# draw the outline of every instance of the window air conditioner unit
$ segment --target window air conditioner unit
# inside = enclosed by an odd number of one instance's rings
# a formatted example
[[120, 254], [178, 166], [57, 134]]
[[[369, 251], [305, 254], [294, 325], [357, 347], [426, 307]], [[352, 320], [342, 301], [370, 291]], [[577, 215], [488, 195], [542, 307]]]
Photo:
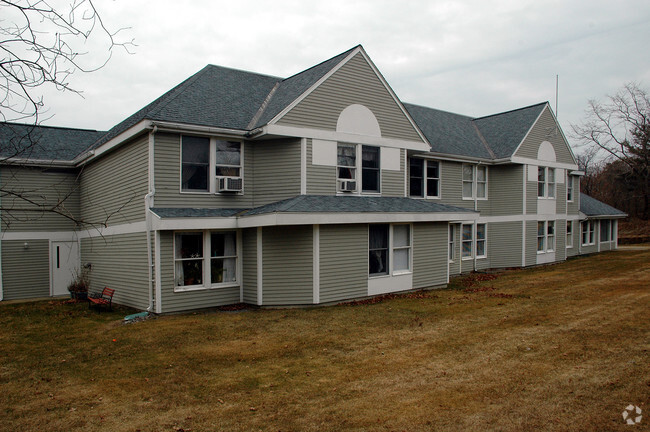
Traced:
[[339, 186], [338, 190], [342, 192], [352, 192], [356, 191], [356, 181], [352, 180], [341, 180], [343, 181], [339, 181]]
[[243, 181], [241, 177], [222, 177], [218, 179], [218, 192], [241, 192], [243, 185]]

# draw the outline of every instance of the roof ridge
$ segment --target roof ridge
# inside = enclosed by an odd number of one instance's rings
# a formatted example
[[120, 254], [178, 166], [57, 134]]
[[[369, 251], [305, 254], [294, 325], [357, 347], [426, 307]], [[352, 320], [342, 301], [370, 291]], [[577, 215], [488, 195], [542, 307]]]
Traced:
[[282, 83], [283, 82], [298, 76], [311, 70], [324, 64], [325, 63], [330, 61], [340, 56], [344, 56], [348, 54], [359, 47], [361, 47], [361, 43], [343, 52], [333, 56], [312, 66], [286, 78], [282, 79]]
[[547, 105], [549, 101], [545, 101], [545, 102], [538, 103], [527, 106], [509, 110], [480, 117], [473, 118], [473, 120], [480, 120], [505, 114], [508, 114], [513, 112], [520, 111], [534, 107], [542, 105]]
[[401, 102], [404, 106], [409, 105], [414, 107], [423, 108], [440, 112], [454, 115], [467, 118], [471, 120], [473, 120], [476, 118], [471, 116], [454, 112], [431, 107], [423, 105], [405, 102]]
[[209, 63], [202, 69], [200, 70], [206, 69], [210, 67], [213, 68], [223, 69], [250, 74], [281, 80], [285, 79], [283, 78], [275, 75], [265, 74], [244, 69], [228, 67]]

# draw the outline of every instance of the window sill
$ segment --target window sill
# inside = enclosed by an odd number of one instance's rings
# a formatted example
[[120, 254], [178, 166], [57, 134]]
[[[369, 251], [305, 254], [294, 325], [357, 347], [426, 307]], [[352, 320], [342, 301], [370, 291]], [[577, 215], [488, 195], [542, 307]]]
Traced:
[[225, 288], [229, 288], [238, 287], [240, 283], [234, 282], [230, 283], [225, 283], [212, 285], [208, 287], [201, 285], [195, 285], [178, 287], [178, 286], [174, 288], [174, 292], [177, 293], [199, 291], [204, 291]]
[[388, 274], [369, 274], [368, 278], [371, 279], [376, 279], [387, 278], [392, 277]]
[[470, 256], [466, 256], [468, 257], [462, 257], [461, 260], [464, 261], [469, 261], [474, 259], [474, 257]]
[[408, 274], [412, 274], [412, 270], [401, 270], [397, 271], [394, 271], [392, 275], [393, 276], [399, 276]]
[[208, 191], [197, 191], [181, 190], [180, 192], [181, 194], [196, 195], [209, 195], [212, 193]]
[[476, 259], [487, 259], [487, 256], [485, 255], [481, 256], [477, 256]]

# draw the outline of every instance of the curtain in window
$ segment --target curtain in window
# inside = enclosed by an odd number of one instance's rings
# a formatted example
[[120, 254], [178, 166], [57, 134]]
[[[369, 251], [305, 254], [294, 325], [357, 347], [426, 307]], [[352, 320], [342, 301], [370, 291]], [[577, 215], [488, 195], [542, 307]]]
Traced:
[[338, 179], [355, 179], [354, 170], [356, 166], [356, 147], [353, 145], [341, 145], [339, 144], [337, 148], [337, 165], [339, 166], [338, 171]]
[[462, 225], [462, 257], [472, 257], [472, 244], [473, 240], [472, 231], [472, 225]]
[[236, 177], [240, 176], [241, 154], [241, 143], [236, 142], [217, 140], [216, 145], [216, 176], [229, 176]]
[[211, 283], [214, 284], [226, 282], [234, 282], [236, 279], [236, 234], [233, 232], [226, 232], [222, 233], [211, 233]]
[[177, 286], [192, 285], [199, 285], [203, 283], [203, 237], [202, 233], [177, 233], [175, 236], [175, 274]]
[[393, 225], [393, 266], [395, 271], [409, 270], [410, 266], [409, 260], [410, 252], [410, 227], [407, 225]]
[[537, 251], [542, 252], [546, 249], [545, 244], [545, 223], [543, 222], [538, 222], [538, 227], [537, 234], [538, 240]]

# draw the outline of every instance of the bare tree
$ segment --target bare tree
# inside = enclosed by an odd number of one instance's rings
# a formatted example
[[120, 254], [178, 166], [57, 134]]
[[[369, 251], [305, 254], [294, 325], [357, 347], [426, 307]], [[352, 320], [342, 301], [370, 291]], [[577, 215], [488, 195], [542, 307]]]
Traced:
[[[572, 125], [574, 139], [578, 139], [582, 145], [595, 150], [599, 154], [604, 155], [609, 162], [619, 161], [625, 167], [626, 175], [624, 176], [629, 194], [626, 199], [643, 203], [639, 215], [643, 219], [648, 220], [650, 209], [650, 97], [647, 91], [633, 83], [628, 83], [613, 96], [608, 96], [605, 102], [590, 99], [586, 114], [586, 118], [581, 125]], [[620, 165], [616, 171], [622, 171]]]
[[[134, 42], [122, 40], [120, 32], [126, 29], [111, 30], [107, 27], [92, 0], [71, 0], [67, 2], [59, 0], [0, 0], [0, 162], [4, 167], [4, 181], [0, 182], [0, 189], [2, 222], [6, 225], [18, 219], [32, 220], [40, 214], [52, 213], [74, 221], [79, 225], [83, 223], [66, 204], [78, 186], [78, 182], [55, 184], [47, 186], [58, 190], [56, 194], [26, 187], [16, 187], [15, 171], [27, 166], [42, 136], [38, 127], [47, 112], [42, 92], [45, 87], [51, 87], [63, 92], [81, 93], [70, 83], [74, 73], [95, 71], [106, 65], [117, 47], [129, 53]], [[85, 51], [87, 46], [101, 47], [91, 53]]]

